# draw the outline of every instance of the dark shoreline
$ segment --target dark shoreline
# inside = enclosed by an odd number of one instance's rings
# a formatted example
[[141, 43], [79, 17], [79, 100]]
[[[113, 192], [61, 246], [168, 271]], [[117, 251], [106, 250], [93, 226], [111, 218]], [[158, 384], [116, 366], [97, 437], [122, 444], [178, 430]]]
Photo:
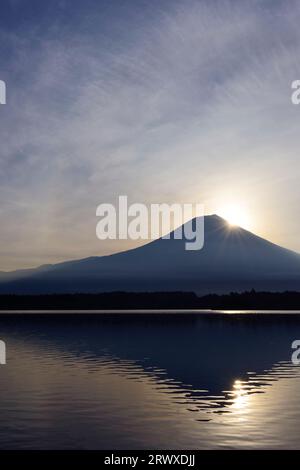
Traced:
[[11, 318], [48, 318], [46, 319], [55, 318], [66, 319], [69, 317], [81, 319], [89, 319], [101, 317], [106, 319], [111, 318], [120, 318], [132, 319], [137, 317], [142, 318], [150, 317], [152, 319], [157, 318], [170, 317], [183, 320], [182, 319], [202, 317], [209, 318], [226, 318], [233, 317], [238, 318], [265, 319], [269, 317], [279, 319], [300, 319], [300, 310], [201, 310], [183, 309], [175, 310], [160, 309], [154, 310], [150, 309], [120, 310], [78, 310], [74, 309], [70, 310], [63, 310], [59, 309], [55, 310], [14, 310], [0, 310], [0, 319]]
[[72, 294], [23, 295], [0, 295], [0, 311], [14, 311], [39, 310], [56, 311], [61, 310], [66, 311], [71, 310], [80, 311], [141, 310], [223, 310], [300, 310], [300, 292], [257, 292], [253, 290], [247, 292], [226, 294], [222, 295], [216, 294], [211, 294], [200, 297], [193, 292], [143, 292], [139, 293], [113, 292], [109, 293], [87, 294], [80, 293]]

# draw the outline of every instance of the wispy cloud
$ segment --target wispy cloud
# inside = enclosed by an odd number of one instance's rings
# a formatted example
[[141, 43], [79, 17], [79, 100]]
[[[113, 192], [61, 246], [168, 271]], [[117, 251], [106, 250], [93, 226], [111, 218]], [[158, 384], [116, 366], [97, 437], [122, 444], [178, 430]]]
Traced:
[[[293, 214], [299, 203], [298, 181], [299, 173], [297, 141], [300, 112], [290, 101], [290, 83], [300, 76], [299, 54], [300, 50], [300, 2], [239, 2], [197, 1], [192, 2], [168, 2], [149, 17], [141, 14], [140, 24], [129, 15], [120, 27], [109, 14], [104, 25], [100, 2], [95, 2], [93, 18], [87, 17], [85, 30], [72, 27], [72, 14], [67, 26], [58, 29], [55, 18], [44, 33], [38, 28], [0, 31], [1, 41], [11, 53], [7, 58], [8, 104], [0, 109], [0, 125], [1, 153], [0, 172], [1, 268], [6, 269], [103, 253], [126, 247], [117, 243], [100, 243], [95, 236], [95, 208], [102, 201], [113, 201], [121, 193], [141, 202], [172, 201], [206, 202], [208, 210], [215, 210], [219, 200], [227, 196], [243, 198], [256, 214], [257, 231], [300, 250], [297, 234], [298, 222]], [[265, 219], [265, 213], [273, 225], [281, 226], [279, 231], [271, 230]], [[129, 31], [125, 35], [124, 23]]]

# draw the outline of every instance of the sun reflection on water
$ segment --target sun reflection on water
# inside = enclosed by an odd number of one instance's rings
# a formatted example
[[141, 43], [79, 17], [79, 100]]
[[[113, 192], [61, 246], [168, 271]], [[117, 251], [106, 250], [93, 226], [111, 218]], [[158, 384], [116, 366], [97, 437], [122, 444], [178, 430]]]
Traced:
[[249, 395], [244, 385], [245, 384], [243, 381], [236, 379], [233, 385], [232, 398], [233, 399], [232, 408], [243, 411], [246, 407], [249, 401]]

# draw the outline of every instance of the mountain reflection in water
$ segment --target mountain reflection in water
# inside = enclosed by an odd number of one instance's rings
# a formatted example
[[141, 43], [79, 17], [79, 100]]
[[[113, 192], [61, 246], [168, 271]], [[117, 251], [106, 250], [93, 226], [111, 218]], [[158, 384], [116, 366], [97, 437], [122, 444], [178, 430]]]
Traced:
[[7, 344], [7, 366], [0, 366], [0, 448], [66, 448], [117, 449], [143, 448], [147, 449], [190, 448], [300, 448], [300, 406], [297, 399], [300, 392], [300, 367], [291, 363], [291, 342], [300, 337], [300, 315], [218, 315], [185, 313], [173, 315], [138, 314], [76, 315], [0, 315], [0, 336]]

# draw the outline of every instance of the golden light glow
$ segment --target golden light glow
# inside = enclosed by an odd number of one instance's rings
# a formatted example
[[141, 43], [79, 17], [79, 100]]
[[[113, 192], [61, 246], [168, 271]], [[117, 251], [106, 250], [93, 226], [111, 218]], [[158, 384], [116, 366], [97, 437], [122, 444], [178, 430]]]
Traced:
[[250, 220], [249, 216], [244, 208], [240, 205], [236, 204], [231, 204], [233, 205], [227, 205], [219, 209], [217, 212], [218, 215], [226, 219], [230, 225], [235, 226], [239, 226], [246, 229], [250, 229]]
[[232, 407], [236, 409], [241, 411], [245, 409], [247, 405], [249, 400], [249, 396], [243, 386], [243, 382], [239, 380], [235, 380], [234, 384], [233, 385], [233, 394], [232, 392], [233, 398], [233, 402]]

